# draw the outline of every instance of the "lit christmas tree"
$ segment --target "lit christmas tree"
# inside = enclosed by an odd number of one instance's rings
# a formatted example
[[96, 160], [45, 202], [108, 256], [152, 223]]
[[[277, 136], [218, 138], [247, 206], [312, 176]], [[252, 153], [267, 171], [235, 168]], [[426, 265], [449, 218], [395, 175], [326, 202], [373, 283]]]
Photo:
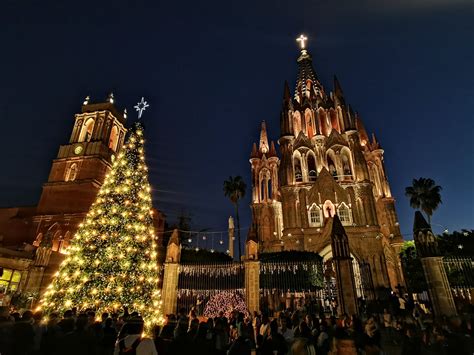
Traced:
[[116, 311], [123, 307], [128, 307], [130, 311], [138, 311], [144, 319], [147, 328], [163, 322], [161, 310], [161, 296], [158, 288], [159, 274], [157, 259], [157, 247], [152, 219], [152, 204], [144, 153], [143, 126], [139, 123], [135, 123], [131, 130], [128, 140], [120, 152], [110, 172], [106, 177], [95, 201], [73, 239], [66, 258], [62, 263], [51, 285], [49, 285], [41, 301], [41, 308], [48, 312], [57, 311], [62, 312], [75, 306], [80, 310], [91, 308], [98, 313]]
[[249, 317], [249, 312], [246, 304], [243, 297], [240, 292], [234, 291], [221, 291], [212, 297], [206, 305], [204, 312], [204, 316], [210, 318], [214, 318], [219, 316], [219, 312], [224, 312], [224, 317], [230, 318], [233, 311], [237, 311], [244, 314], [244, 317]]

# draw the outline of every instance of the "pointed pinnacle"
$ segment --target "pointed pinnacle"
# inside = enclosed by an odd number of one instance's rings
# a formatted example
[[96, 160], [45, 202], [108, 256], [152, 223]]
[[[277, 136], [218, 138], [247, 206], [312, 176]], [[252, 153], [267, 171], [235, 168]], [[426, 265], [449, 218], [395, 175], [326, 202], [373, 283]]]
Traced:
[[343, 92], [342, 87], [339, 82], [336, 75], [334, 75], [334, 94], [337, 96], [341, 97], [343, 96]]

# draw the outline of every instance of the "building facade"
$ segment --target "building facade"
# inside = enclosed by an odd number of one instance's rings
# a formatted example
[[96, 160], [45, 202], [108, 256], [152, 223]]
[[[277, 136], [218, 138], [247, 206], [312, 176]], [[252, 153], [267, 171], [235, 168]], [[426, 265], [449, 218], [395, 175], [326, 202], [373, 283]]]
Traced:
[[[116, 155], [123, 145], [127, 131], [126, 126], [127, 112], [120, 112], [115, 105], [113, 96], [111, 93], [105, 102], [91, 103], [88, 97], [84, 102], [80, 112], [74, 116], [73, 127], [68, 143], [60, 146], [57, 156], [53, 161], [47, 182], [43, 186], [38, 206], [0, 209], [0, 234], [3, 238], [0, 250], [0, 266], [13, 276], [8, 283], [0, 281], [0, 295], [20, 291], [38, 293], [47, 286], [62, 260], [67, 248], [79, 225], [85, 217], [114, 161]], [[158, 232], [164, 229], [164, 215], [158, 211], [154, 212], [154, 224]]]
[[384, 166], [384, 152], [374, 134], [370, 140], [359, 115], [346, 102], [340, 82], [334, 77], [333, 92], [327, 93], [319, 80], [312, 63], [312, 58], [308, 50], [303, 47], [297, 60], [298, 71], [294, 94], [285, 81], [280, 119], [279, 153], [273, 141], [269, 142], [266, 122], [261, 123], [259, 144], [254, 143], [250, 158], [252, 182], [252, 227], [249, 232], [249, 238], [258, 240], [259, 251], [301, 250], [317, 252], [326, 260], [332, 259], [330, 231], [326, 222], [337, 213], [348, 235], [351, 255], [355, 261], [369, 265], [374, 287], [394, 287], [404, 283], [398, 256], [403, 241], [395, 208], [395, 201], [391, 194]]

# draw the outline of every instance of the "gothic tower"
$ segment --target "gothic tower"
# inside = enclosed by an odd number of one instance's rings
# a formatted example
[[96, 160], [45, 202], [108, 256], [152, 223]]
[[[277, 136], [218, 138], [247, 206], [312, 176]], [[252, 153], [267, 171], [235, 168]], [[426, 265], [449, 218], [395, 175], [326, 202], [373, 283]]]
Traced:
[[[285, 82], [280, 117], [279, 157], [272, 145], [268, 146], [266, 124], [262, 124], [259, 149], [254, 143], [250, 160], [252, 171], [252, 200], [253, 226], [251, 233], [256, 233], [261, 251], [296, 250], [318, 251], [323, 257], [330, 257], [330, 233], [323, 232], [328, 219], [337, 214], [350, 240], [351, 252], [357, 261], [370, 265], [375, 286], [395, 286], [402, 282], [398, 252], [402, 241], [394, 205], [384, 168], [383, 151], [375, 137], [370, 140], [359, 116], [346, 101], [342, 87], [338, 79], [334, 76], [333, 91], [327, 94], [314, 69], [312, 58], [303, 42], [297, 61], [298, 72], [293, 96], [287, 82]], [[271, 180], [271, 195], [268, 187]]]
[[281, 203], [279, 202], [278, 179], [278, 171], [279, 161], [273, 140], [269, 145], [265, 122], [262, 122], [258, 150], [256, 144], [253, 145], [250, 161], [252, 169], [252, 211], [254, 216], [258, 223], [253, 223], [253, 228], [256, 228], [255, 233], [259, 235], [261, 243], [267, 247], [276, 236], [281, 237], [282, 222], [281, 213]]

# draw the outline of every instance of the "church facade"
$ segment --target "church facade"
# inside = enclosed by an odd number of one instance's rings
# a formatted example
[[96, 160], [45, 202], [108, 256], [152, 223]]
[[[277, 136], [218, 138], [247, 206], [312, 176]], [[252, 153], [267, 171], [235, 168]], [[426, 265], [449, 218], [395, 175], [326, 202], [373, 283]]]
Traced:
[[[120, 112], [114, 102], [114, 98], [111, 93], [105, 102], [93, 103], [86, 98], [79, 113], [74, 116], [72, 131], [68, 142], [60, 146], [57, 156], [53, 161], [47, 182], [43, 186], [42, 192], [37, 206], [29, 207], [0, 208], [0, 234], [2, 238], [0, 248], [0, 267], [6, 277], [0, 276], [0, 296], [20, 291], [38, 293], [48, 285], [78, 227], [85, 217], [114, 161], [116, 155], [123, 145], [127, 131], [126, 126], [127, 112]], [[155, 209], [154, 222], [157, 231], [162, 231], [164, 227], [164, 215]], [[7, 280], [8, 275], [12, 276]]]
[[391, 194], [384, 166], [384, 152], [374, 134], [370, 140], [359, 115], [346, 102], [340, 82], [334, 77], [333, 92], [327, 93], [319, 80], [313, 67], [311, 54], [303, 47], [297, 60], [298, 72], [293, 94], [285, 81], [280, 118], [280, 134], [278, 140], [278, 153], [274, 141], [269, 141], [266, 123], [262, 121], [259, 142], [253, 145], [250, 158], [252, 186], [252, 225], [247, 238], [258, 241], [259, 252], [273, 252], [285, 250], [297, 250], [318, 252], [325, 261], [332, 259], [331, 242], [331, 231], [327, 223], [336, 213], [348, 235], [351, 257], [358, 263], [369, 265], [374, 287], [389, 287], [393, 289], [404, 283], [398, 255], [403, 242], [395, 207], [395, 201]]

